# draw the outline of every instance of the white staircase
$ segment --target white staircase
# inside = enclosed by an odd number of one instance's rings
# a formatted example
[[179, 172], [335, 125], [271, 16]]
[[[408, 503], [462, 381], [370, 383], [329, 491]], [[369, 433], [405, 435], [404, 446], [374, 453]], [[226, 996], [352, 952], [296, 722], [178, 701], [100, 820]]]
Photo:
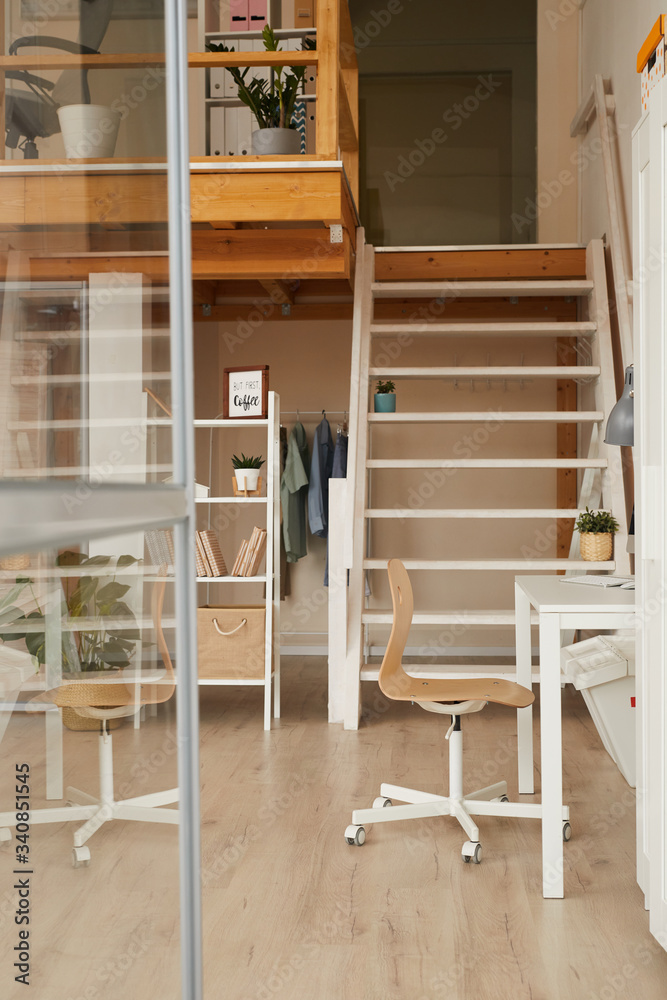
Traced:
[[[381, 652], [393, 617], [385, 583], [387, 559], [399, 556], [411, 572], [416, 593], [412, 673], [429, 677], [485, 675], [514, 671], [512, 667], [489, 664], [483, 646], [457, 645], [478, 655], [477, 663], [447, 661], [450, 636], [474, 636], [477, 629], [504, 630], [505, 639], [494, 647], [514, 654], [513, 576], [528, 572], [629, 571], [626, 521], [620, 451], [603, 445], [605, 420], [616, 400], [603, 245], [597, 240], [586, 249], [586, 278], [423, 281], [377, 281], [375, 275], [376, 251], [363, 244], [358, 251], [355, 296], [350, 437], [345, 518], [345, 564], [350, 571], [345, 634], [344, 722], [347, 728], [357, 728], [360, 716], [360, 681], [377, 679], [379, 665], [369, 660]], [[576, 518], [579, 510], [557, 506], [556, 476], [570, 469], [577, 478], [577, 508], [602, 506], [612, 511], [622, 527], [615, 539], [614, 562], [582, 562], [575, 532], [568, 559], [555, 551], [555, 526]], [[376, 379], [393, 380], [397, 387], [397, 413], [373, 413], [373, 390]], [[557, 457], [556, 427], [564, 423], [577, 425], [578, 457]], [[578, 410], [556, 409], [557, 385], [570, 378], [578, 381]], [[548, 303], [575, 300], [574, 319], [553, 321]], [[557, 346], [565, 336], [575, 348], [580, 364], [557, 364]], [[498, 607], [479, 607], [483, 592], [499, 595]], [[452, 606], [437, 607], [444, 589]], [[498, 304], [498, 322], [493, 321], [494, 302]], [[388, 319], [388, 301], [397, 307]], [[365, 594], [367, 575], [372, 596]], [[514, 353], [518, 363], [506, 363]]]

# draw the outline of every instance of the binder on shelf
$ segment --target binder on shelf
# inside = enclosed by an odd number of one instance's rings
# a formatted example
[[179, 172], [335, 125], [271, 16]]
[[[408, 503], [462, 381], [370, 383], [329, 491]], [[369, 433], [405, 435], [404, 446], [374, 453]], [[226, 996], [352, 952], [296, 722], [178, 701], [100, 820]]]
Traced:
[[249, 0], [230, 0], [229, 8], [230, 14], [230, 31], [245, 31], [249, 29]]
[[218, 156], [225, 155], [225, 115], [226, 109], [223, 107], [211, 107], [209, 110], [209, 141], [208, 146], [210, 154]]
[[315, 22], [314, 17], [314, 0], [295, 0], [295, 8], [294, 21], [295, 27], [300, 28], [313, 27]]
[[248, 5], [248, 28], [251, 30], [263, 30], [267, 23], [267, 0], [249, 0]]

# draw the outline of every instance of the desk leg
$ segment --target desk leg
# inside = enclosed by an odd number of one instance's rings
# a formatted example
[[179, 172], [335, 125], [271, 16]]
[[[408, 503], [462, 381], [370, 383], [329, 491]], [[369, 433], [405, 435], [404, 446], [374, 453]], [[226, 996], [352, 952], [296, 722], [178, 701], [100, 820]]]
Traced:
[[[530, 621], [531, 608], [529, 600], [524, 591], [515, 583], [515, 625], [516, 647], [516, 681], [520, 684], [532, 690], [531, 626]], [[519, 793], [530, 794], [534, 793], [533, 734], [533, 710], [532, 706], [517, 710], [518, 772], [518, 783]]]
[[543, 888], [543, 897], [548, 898], [562, 898], [564, 894], [563, 882], [562, 795], [562, 739], [560, 665], [560, 624], [559, 615], [555, 613], [540, 614], [540, 710], [541, 732], [542, 802]]

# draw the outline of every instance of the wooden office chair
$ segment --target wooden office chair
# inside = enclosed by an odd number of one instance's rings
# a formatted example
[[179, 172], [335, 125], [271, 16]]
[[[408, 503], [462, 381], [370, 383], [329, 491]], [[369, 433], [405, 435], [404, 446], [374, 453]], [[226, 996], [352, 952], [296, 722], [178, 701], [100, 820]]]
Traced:
[[[478, 828], [472, 818], [477, 815], [520, 816], [538, 816], [535, 805], [509, 803], [507, 796], [507, 783], [503, 781], [463, 796], [463, 757], [461, 717], [481, 710], [490, 702], [516, 708], [528, 707], [535, 698], [530, 690], [514, 682], [498, 678], [469, 679], [425, 679], [412, 677], [403, 669], [402, 660], [413, 616], [413, 594], [407, 570], [400, 560], [392, 558], [387, 565], [393, 606], [393, 626], [379, 675], [379, 686], [387, 698], [399, 701], [409, 701], [428, 711], [452, 716], [452, 723], [446, 735], [449, 742], [449, 796], [442, 796], [384, 783], [380, 787], [380, 796], [375, 799], [372, 808], [353, 811], [351, 825], [345, 829], [347, 844], [361, 846], [366, 838], [363, 824], [406, 820], [440, 816], [454, 816], [470, 838], [463, 844], [462, 855], [464, 862], [480, 863], [482, 854]], [[408, 805], [393, 806], [393, 797]]]
[[[162, 567], [152, 593], [152, 618], [164, 670], [133, 674], [129, 671], [83, 675], [75, 681], [67, 682], [32, 701], [39, 702], [49, 701], [60, 707], [69, 707], [84, 717], [99, 720], [99, 797], [94, 797], [70, 786], [66, 790], [67, 806], [31, 811], [31, 823], [51, 823], [83, 820], [87, 821], [74, 834], [73, 867], [87, 866], [90, 862], [90, 849], [84, 845], [103, 824], [115, 819], [143, 822], [178, 824], [179, 810], [163, 808], [179, 801], [178, 788], [118, 801], [114, 799], [112, 737], [107, 725], [110, 720], [134, 715], [147, 705], [163, 703], [171, 698], [175, 690], [175, 679], [173, 666], [162, 628], [162, 615], [166, 585], [166, 567]], [[15, 813], [0, 814], [0, 841], [9, 839], [8, 828], [16, 825]]]

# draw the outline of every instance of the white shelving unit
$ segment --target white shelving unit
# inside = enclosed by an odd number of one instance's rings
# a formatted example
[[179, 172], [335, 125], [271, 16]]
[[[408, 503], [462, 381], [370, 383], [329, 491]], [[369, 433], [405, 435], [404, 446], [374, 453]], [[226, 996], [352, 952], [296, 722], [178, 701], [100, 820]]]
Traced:
[[[250, 110], [238, 99], [236, 87], [230, 73], [222, 67], [205, 70], [202, 94], [205, 112], [205, 155], [251, 155], [250, 136], [257, 126]], [[210, 0], [199, 0], [199, 44], [201, 51], [205, 51], [207, 42], [222, 42], [238, 51], [264, 52], [262, 36], [263, 25], [259, 28], [239, 31], [228, 28], [229, 8], [221, 9], [223, 23], [213, 28], [214, 15], [210, 9]], [[276, 36], [287, 50], [300, 47], [305, 37], [316, 37], [316, 28], [280, 28], [280, 4], [272, 0], [267, 0], [267, 23], [273, 28]], [[299, 98], [299, 102], [303, 101], [307, 110], [306, 139], [312, 134], [314, 143], [315, 103], [316, 102], [314, 66], [312, 74], [308, 73], [305, 80], [306, 90]], [[259, 68], [254, 71], [256, 77], [268, 76], [272, 71], [268, 68]]]
[[195, 429], [226, 430], [241, 430], [260, 427], [266, 429], [266, 495], [261, 497], [224, 496], [197, 498], [195, 503], [210, 506], [234, 504], [263, 506], [265, 510], [267, 539], [264, 574], [248, 577], [227, 576], [219, 577], [197, 577], [198, 583], [217, 588], [213, 603], [224, 600], [224, 590], [231, 584], [265, 584], [265, 670], [263, 679], [199, 678], [199, 685], [224, 686], [252, 685], [264, 687], [264, 729], [269, 730], [271, 726], [271, 691], [273, 686], [274, 705], [273, 710], [275, 719], [280, 717], [280, 450], [280, 399], [276, 392], [268, 392], [268, 419], [228, 419], [194, 420]]

